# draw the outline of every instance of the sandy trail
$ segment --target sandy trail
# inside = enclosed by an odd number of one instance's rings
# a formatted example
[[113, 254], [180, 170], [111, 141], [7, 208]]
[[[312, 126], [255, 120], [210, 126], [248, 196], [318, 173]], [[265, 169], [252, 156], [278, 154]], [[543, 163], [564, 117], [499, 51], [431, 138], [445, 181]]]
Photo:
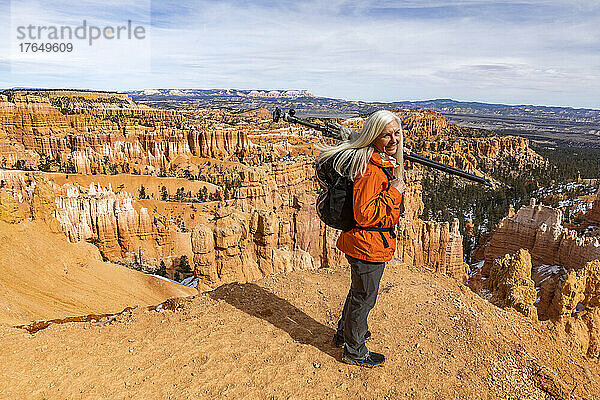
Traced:
[[372, 370], [340, 363], [342, 350], [333, 346], [331, 338], [349, 285], [349, 271], [344, 267], [290, 273], [267, 277], [256, 283], [226, 285], [182, 303], [178, 310], [149, 311], [140, 308], [120, 316], [113, 323], [98, 327], [88, 323], [72, 323], [52, 326], [33, 335], [18, 329], [0, 327], [0, 341], [3, 351], [0, 373], [0, 397], [11, 399], [186, 399], [190, 398], [307, 399], [335, 398], [346, 399], [545, 399], [550, 392], [557, 398], [600, 398], [599, 369], [597, 362], [586, 359], [575, 344], [559, 339], [550, 324], [531, 322], [519, 315], [501, 310], [486, 302], [452, 279], [399, 265], [387, 265], [377, 304], [370, 317], [370, 327], [374, 338], [367, 343], [372, 350], [385, 353], [388, 359], [385, 366]]

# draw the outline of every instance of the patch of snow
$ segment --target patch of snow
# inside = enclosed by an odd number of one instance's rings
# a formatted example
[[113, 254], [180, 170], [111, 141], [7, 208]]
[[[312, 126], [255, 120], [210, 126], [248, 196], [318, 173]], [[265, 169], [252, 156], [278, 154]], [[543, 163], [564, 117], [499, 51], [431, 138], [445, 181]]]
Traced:
[[190, 287], [197, 288], [198, 280], [196, 277], [192, 276], [189, 277], [184, 279], [183, 280], [178, 282], [179, 281], [172, 280], [163, 276], [158, 275], [154, 274], [150, 274], [150, 275], [163, 280], [177, 284]]
[[555, 265], [541, 265], [536, 268], [536, 270], [539, 275], [541, 279], [536, 286], [539, 287], [548, 279], [554, 276], [559, 275], [567, 274], [567, 270], [563, 266]]
[[97, 321], [92, 324], [95, 326], [103, 326], [103, 325], [112, 323], [112, 321], [119, 315], [117, 314], [112, 314]]
[[[480, 261], [480, 262], [473, 264], [470, 267], [471, 271], [469, 275], [470, 278], [476, 274], [483, 266], [485, 262], [486, 261]], [[482, 279], [484, 279], [483, 277]]]
[[537, 270], [543, 273], [553, 274], [554, 275], [559, 273], [560, 272], [566, 272], [566, 270], [564, 267], [557, 265], [540, 265]]
[[489, 290], [485, 289], [481, 289], [481, 297], [488, 301], [492, 298], [492, 294]]
[[197, 288], [198, 284], [198, 278], [194, 277], [195, 276], [191, 276], [187, 278], [186, 278], [179, 282], [179, 284], [190, 287], [195, 288]]

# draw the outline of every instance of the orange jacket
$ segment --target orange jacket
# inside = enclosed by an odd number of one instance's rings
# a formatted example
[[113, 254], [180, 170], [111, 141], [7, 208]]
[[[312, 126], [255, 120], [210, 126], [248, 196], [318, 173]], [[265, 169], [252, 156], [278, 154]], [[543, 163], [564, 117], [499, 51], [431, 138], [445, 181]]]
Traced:
[[[357, 177], [353, 184], [353, 211], [355, 220], [358, 226], [369, 227], [379, 226], [384, 228], [397, 226], [400, 216], [400, 206], [402, 199], [402, 195], [395, 187], [389, 187], [385, 173], [378, 165], [382, 167], [394, 167], [388, 160], [384, 161], [378, 153], [374, 152], [364, 174]], [[339, 250], [352, 257], [366, 261], [375, 262], [386, 262], [391, 260], [396, 248], [396, 239], [388, 232], [383, 232], [388, 243], [389, 247], [385, 248], [380, 232], [354, 228], [351, 230], [340, 234], [336, 245]]]

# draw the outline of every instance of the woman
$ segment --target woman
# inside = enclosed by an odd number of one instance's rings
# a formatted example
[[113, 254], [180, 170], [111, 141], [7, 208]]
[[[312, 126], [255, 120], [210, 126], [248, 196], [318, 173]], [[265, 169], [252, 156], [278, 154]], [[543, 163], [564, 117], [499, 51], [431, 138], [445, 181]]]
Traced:
[[348, 231], [342, 232], [337, 242], [338, 249], [345, 253], [351, 267], [351, 285], [334, 338], [336, 345], [344, 345], [343, 362], [370, 367], [382, 365], [386, 359], [382, 354], [370, 352], [364, 342], [372, 336], [368, 329], [367, 316], [375, 304], [380, 280], [386, 263], [392, 259], [396, 246], [394, 229], [400, 218], [400, 205], [405, 187], [403, 164], [403, 137], [400, 120], [394, 113], [383, 110], [374, 113], [368, 118], [359, 134], [354, 133], [348, 140], [335, 147], [325, 148], [318, 157], [318, 163], [335, 156], [333, 165], [337, 172], [353, 180], [353, 210], [356, 227]]

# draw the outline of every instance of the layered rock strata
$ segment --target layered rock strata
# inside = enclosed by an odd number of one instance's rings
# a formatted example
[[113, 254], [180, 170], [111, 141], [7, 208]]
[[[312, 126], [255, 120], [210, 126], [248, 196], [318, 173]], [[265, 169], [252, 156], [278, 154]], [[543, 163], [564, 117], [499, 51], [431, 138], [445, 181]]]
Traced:
[[68, 239], [73, 242], [88, 240], [97, 241], [98, 246], [104, 255], [111, 261], [123, 261], [127, 263], [158, 267], [161, 260], [169, 260], [173, 255], [173, 231], [158, 218], [152, 218], [146, 208], [142, 207], [137, 210], [133, 207], [133, 200], [128, 192], [114, 193], [111, 187], [103, 188], [92, 183], [89, 188], [85, 190], [75, 185], [67, 184], [60, 188], [59, 193], [56, 197], [56, 211], [55, 215]]
[[161, 171], [168, 171], [177, 162], [177, 158], [204, 157], [226, 158], [243, 151], [248, 151], [251, 147], [246, 130], [233, 127], [214, 121], [195, 121], [185, 118], [182, 113], [174, 110], [160, 110], [137, 104], [125, 95], [113, 93], [97, 93], [70, 91], [24, 92], [14, 91], [0, 99], [0, 161], [4, 167], [12, 167], [18, 164], [34, 168], [39, 167], [41, 162], [55, 164], [54, 168], [81, 173], [110, 173], [135, 171], [155, 174]]
[[570, 230], [562, 226], [562, 212], [547, 206], [537, 205], [533, 199], [531, 205], [522, 207], [514, 216], [508, 216], [501, 220], [493, 231], [484, 251], [485, 262], [482, 273], [486, 277], [494, 259], [503, 257], [520, 249], [526, 249], [531, 253], [532, 261], [535, 266], [544, 265], [559, 265], [569, 269], [579, 269], [588, 261], [600, 259], [600, 241], [596, 238], [579, 237], [576, 231]]
[[[56, 215], [66, 236], [73, 241], [94, 240], [108, 259], [156, 269], [161, 261], [188, 255], [198, 276], [212, 286], [234, 281], [245, 282], [270, 273], [295, 269], [307, 269], [345, 263], [345, 258], [335, 248], [338, 232], [323, 225], [314, 212], [317, 190], [313, 177], [314, 141], [319, 139], [304, 132], [256, 120], [267, 118], [264, 111], [236, 115], [220, 110], [189, 113], [154, 109], [136, 104], [127, 97], [106, 93], [51, 92], [42, 94], [34, 91], [5, 96], [0, 107], [0, 118], [6, 137], [44, 160], [58, 160], [61, 166], [71, 163], [72, 170], [84, 173], [120, 172], [121, 168], [148, 174], [183, 167], [193, 177], [210, 183], [211, 198], [202, 200], [198, 211], [184, 217], [188, 232], [174, 227], [174, 219], [183, 217], [172, 213], [179, 202], [195, 200], [186, 192], [176, 197], [169, 193], [170, 213], [162, 215], [148, 212], [158, 197], [137, 201], [123, 191], [115, 193], [109, 183], [81, 186], [72, 184], [54, 187]], [[419, 218], [423, 210], [420, 181], [421, 170], [415, 169], [407, 172], [408, 187], [404, 197], [404, 216], [399, 224], [397, 257], [411, 265], [425, 265], [443, 273], [463, 279], [465, 274], [462, 252], [462, 242], [457, 223], [425, 222]], [[409, 117], [411, 131], [432, 134], [458, 129], [442, 117], [413, 111]], [[10, 177], [16, 195], [26, 189], [19, 177]], [[248, 132], [260, 145], [249, 143]], [[190, 210], [184, 202], [180, 210]], [[9, 204], [10, 214], [17, 211]]]
[[104, 256], [111, 261], [146, 266], [152, 270], [158, 268], [161, 260], [169, 260], [174, 257], [173, 241], [174, 227], [159, 216], [150, 216], [148, 210], [143, 207], [133, 208], [134, 202], [130, 194], [123, 191], [115, 194], [110, 186], [104, 187], [92, 184], [87, 188], [71, 184], [59, 186], [49, 182], [44, 173], [38, 172], [8, 171], [0, 170], [0, 183], [5, 182], [4, 187], [0, 188], [0, 219], [13, 223], [19, 222], [25, 219], [34, 219], [44, 221], [54, 232], [62, 231], [70, 242], [89, 241], [94, 242], [99, 248]]

